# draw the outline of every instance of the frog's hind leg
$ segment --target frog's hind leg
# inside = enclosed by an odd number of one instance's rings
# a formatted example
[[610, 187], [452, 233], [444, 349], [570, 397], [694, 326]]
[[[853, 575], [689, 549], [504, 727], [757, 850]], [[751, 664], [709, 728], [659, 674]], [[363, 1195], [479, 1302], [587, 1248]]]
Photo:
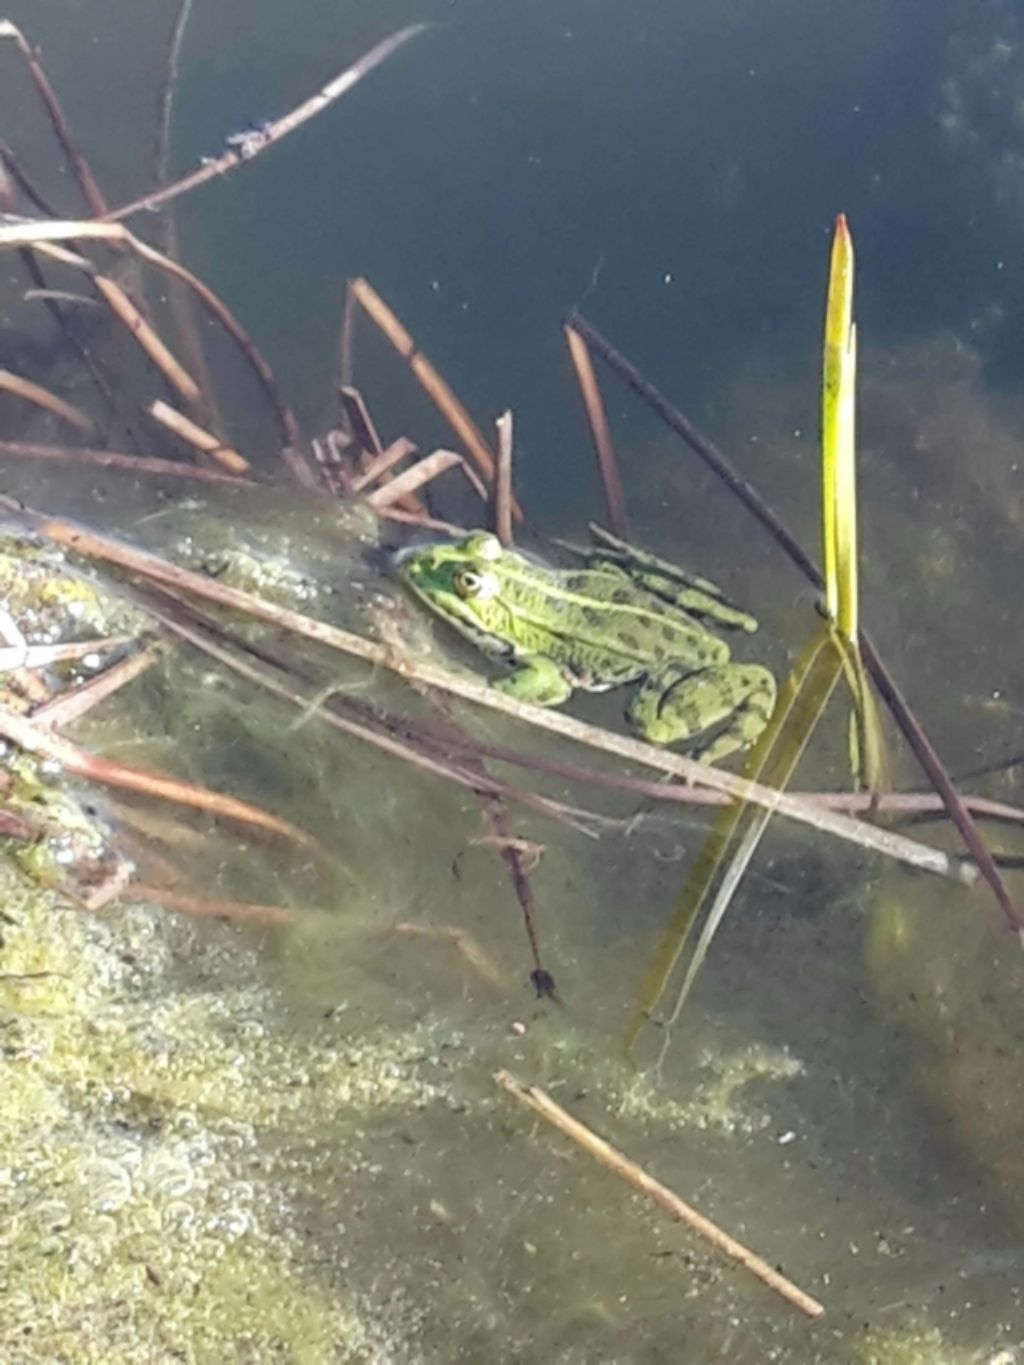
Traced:
[[540, 706], [557, 706], [567, 700], [573, 691], [573, 686], [564, 673], [553, 660], [540, 656], [530, 659], [514, 670], [511, 674], [495, 683], [495, 687], [506, 695], [521, 701]]
[[[776, 682], [770, 671], [762, 666], [725, 663], [687, 674], [683, 670], [653, 673], [636, 694], [629, 708], [628, 718], [644, 737], [656, 744], [686, 744], [700, 761], [712, 763], [754, 742], [763, 731], [776, 705]], [[714, 732], [706, 744], [693, 746], [693, 741], [710, 731]]]

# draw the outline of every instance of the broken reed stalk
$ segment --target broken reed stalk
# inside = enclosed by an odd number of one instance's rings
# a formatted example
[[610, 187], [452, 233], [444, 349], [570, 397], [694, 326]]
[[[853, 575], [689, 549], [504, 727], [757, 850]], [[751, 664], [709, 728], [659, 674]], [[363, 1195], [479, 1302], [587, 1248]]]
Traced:
[[45, 516], [0, 495], [0, 505], [15, 522], [82, 555], [116, 565], [144, 579], [242, 613], [385, 668], [409, 680], [434, 687], [494, 711], [506, 713], [541, 729], [685, 780], [719, 789], [738, 799], [755, 802], [829, 834], [967, 884], [973, 880], [973, 870], [938, 850], [878, 827], [805, 804], [788, 795], [643, 741], [597, 728], [564, 713], [519, 702], [475, 678], [462, 677], [433, 665], [398, 656], [392, 648], [269, 602], [177, 566], [64, 519]]
[[85, 158], [78, 148], [57, 96], [34, 50], [17, 27], [9, 20], [3, 18], [0, 22], [0, 38], [7, 37], [14, 41], [26, 63], [31, 78], [45, 106], [55, 133], [71, 166], [90, 211], [96, 216], [101, 216], [108, 211], [107, 202], [95, 179]]
[[455, 452], [441, 449], [421, 458], [408, 468], [366, 496], [365, 501], [374, 511], [379, 511], [403, 500], [405, 496], [452, 469], [460, 470], [485, 507], [489, 500], [487, 490], [472, 467], [463, 456]]
[[711, 1245], [719, 1252], [745, 1269], [808, 1318], [819, 1319], [825, 1314], [825, 1307], [757, 1254], [731, 1236], [669, 1188], [563, 1108], [545, 1091], [537, 1086], [524, 1084], [507, 1071], [500, 1070], [494, 1074], [495, 1082], [520, 1102], [573, 1141], [595, 1159]]
[[354, 494], [361, 492], [387, 474], [397, 465], [416, 452], [417, 446], [406, 437], [399, 437], [377, 456], [365, 465], [361, 473], [350, 480], [349, 491]]
[[[339, 386], [339, 393], [346, 422], [353, 444], [357, 447], [359, 463], [364, 474], [385, 452], [384, 446], [364, 398], [358, 389], [350, 385]], [[405, 493], [399, 500], [404, 510], [413, 513], [422, 513], [426, 510], [421, 500], [414, 493]], [[394, 443], [389, 449], [394, 449]]]
[[[36, 247], [42, 244], [80, 239], [123, 243], [142, 258], [185, 283], [228, 332], [255, 373], [276, 416], [285, 446], [300, 447], [302, 442], [299, 426], [292, 410], [279, 393], [271, 367], [231, 311], [209, 287], [179, 263], [144, 243], [119, 223], [54, 221], [28, 222], [0, 226], [0, 247]], [[71, 262], [90, 273], [96, 269], [91, 262], [82, 263], [84, 258], [79, 257]]]
[[45, 703], [32, 709], [31, 718], [33, 724], [51, 730], [60, 729], [80, 719], [97, 705], [149, 669], [161, 656], [164, 650], [158, 645], [152, 645], [123, 658], [105, 669], [102, 673], [64, 690]]
[[21, 442], [0, 441], [0, 457], [98, 466], [108, 468], [120, 468], [135, 473], [188, 479], [201, 482], [254, 487], [257, 481], [233, 476], [180, 461], [156, 457], [144, 457], [108, 450], [45, 445]]
[[[489, 485], [493, 486], [496, 475], [496, 458], [481, 430], [451, 388], [426, 356], [420, 351], [411, 335], [386, 303], [364, 278], [357, 278], [348, 282], [352, 297], [364, 310], [403, 360], [434, 405], [445, 419], [477, 464]], [[513, 499], [513, 511], [518, 520], [521, 516], [521, 511]]]
[[23, 378], [4, 369], [0, 369], [0, 390], [11, 394], [50, 412], [86, 434], [92, 434], [96, 431], [92, 420], [78, 408], [52, 393], [41, 385]]
[[[202, 391], [202, 399], [195, 412], [207, 426], [222, 428], [213, 379], [190, 296], [178, 281], [168, 284], [166, 302], [177, 340]], [[154, 179], [157, 186], [166, 185], [168, 178], [173, 111], [185, 33], [191, 14], [193, 0], [181, 0], [170, 38], [164, 80], [160, 95], [154, 156]], [[181, 256], [176, 214], [171, 210], [161, 217], [154, 229], [158, 243], [168, 257], [179, 261]]]
[[513, 415], [511, 410], [507, 410], [496, 419], [497, 456], [494, 489], [493, 523], [495, 532], [502, 545], [509, 549], [514, 543], [512, 509], [513, 485], [512, 471], [513, 455]]
[[150, 901], [166, 909], [195, 917], [214, 918], [238, 922], [247, 922], [272, 926], [293, 924], [296, 918], [296, 913], [285, 907], [197, 897], [179, 893], [148, 885], [135, 883], [126, 888], [134, 898]]
[[254, 135], [250, 145], [225, 150], [220, 156], [207, 160], [196, 170], [170, 185], [156, 190], [112, 211], [94, 210], [97, 216], [115, 222], [144, 209], [154, 210], [187, 192], [251, 160], [346, 94], [366, 75], [408, 41], [428, 28], [429, 24], [420, 23], [408, 26], [380, 42], [356, 62], [348, 67], [315, 94], [284, 116]]
[[[825, 588], [821, 571], [771, 507], [713, 443], [634, 366], [579, 314], [573, 311], [567, 320], [636, 394], [647, 402], [744, 504], [812, 584], [819, 589]], [[1024, 916], [1014, 901], [973, 818], [938, 755], [867, 634], [860, 633], [861, 653], [879, 692], [932, 785], [939, 794], [966, 847], [1014, 932], [1024, 941]]]
[[199, 809], [217, 817], [229, 819], [285, 837], [307, 848], [318, 847], [311, 836], [301, 829], [261, 808], [241, 800], [165, 774], [128, 766], [90, 753], [5, 707], [0, 706], [0, 734], [24, 750], [56, 761], [69, 771], [88, 780]]
[[579, 386], [596, 453], [609, 527], [621, 539], [629, 539], [629, 529], [624, 492], [606, 413], [590, 354], [583, 338], [572, 324], [564, 323], [564, 332]]
[[223, 443], [220, 439], [162, 400], [155, 400], [147, 410], [152, 418], [187, 444], [220, 465], [231, 474], [237, 475], [247, 473], [252, 466], [239, 452]]
[[454, 925], [433, 925], [407, 921], [399, 921], [390, 932], [399, 937], [411, 937], [438, 940], [451, 943], [460, 955], [477, 973], [484, 980], [496, 990], [503, 993], [508, 989], [504, 974], [494, 960], [468, 932]]

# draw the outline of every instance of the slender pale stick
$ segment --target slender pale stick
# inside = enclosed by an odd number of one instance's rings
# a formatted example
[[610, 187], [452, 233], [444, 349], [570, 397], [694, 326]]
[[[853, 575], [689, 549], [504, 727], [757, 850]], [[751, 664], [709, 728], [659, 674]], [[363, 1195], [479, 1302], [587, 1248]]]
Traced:
[[255, 486], [255, 481], [201, 468], [187, 462], [154, 457], [143, 457], [107, 450], [44, 445], [20, 442], [0, 441], [0, 458], [9, 458], [57, 462], [123, 469], [137, 473], [188, 479], [202, 482], [234, 485]]
[[216, 436], [161, 400], [152, 402], [148, 410], [153, 419], [191, 446], [215, 461], [231, 474], [243, 474], [250, 470], [250, 464], [240, 453], [225, 444]]
[[589, 351], [580, 333], [572, 325], [565, 323], [564, 332], [579, 385], [596, 453], [609, 524], [615, 535], [628, 540], [628, 521], [622, 484], [605, 408]]
[[347, 68], [309, 99], [259, 132], [254, 132], [249, 145], [238, 149], [230, 148], [217, 157], [206, 160], [198, 169], [171, 185], [158, 189], [108, 213], [105, 209], [94, 210], [97, 214], [115, 222], [144, 209], [153, 210], [189, 191], [247, 162], [316, 115], [347, 93], [367, 74], [409, 40], [424, 31], [430, 25], [421, 23], [408, 26], [379, 43], [355, 63]]
[[408, 494], [453, 468], [459, 468], [484, 504], [488, 501], [487, 492], [476, 473], [462, 455], [452, 451], [438, 450], [422, 458], [401, 473], [366, 496], [365, 502], [377, 512], [401, 500]]
[[78, 408], [57, 396], [42, 386], [4, 369], [0, 369], [0, 390], [10, 393], [36, 406], [49, 411], [84, 433], [92, 434], [95, 430], [92, 420]]
[[513, 449], [513, 413], [507, 409], [496, 421], [497, 453], [496, 475], [494, 489], [494, 529], [503, 546], [510, 547], [514, 544], [512, 509], [513, 486], [512, 471]]
[[94, 177], [85, 158], [76, 145], [69, 125], [56, 94], [34, 50], [14, 23], [3, 18], [0, 22], [0, 38], [7, 37], [14, 41], [27, 64], [31, 78], [47, 109], [53, 128], [70, 163], [89, 208], [94, 215], [100, 216], [107, 212], [107, 202]]
[[[483, 473], [489, 485], [493, 484], [496, 473], [496, 458], [481, 430], [451, 388], [429, 360], [417, 347], [414, 339], [380, 296], [364, 278], [356, 278], [349, 283], [352, 295], [406, 363], [435, 406], [442, 414]], [[514, 516], [522, 513], [514, 503]]]
[[761, 1257], [731, 1236], [669, 1188], [563, 1108], [541, 1087], [524, 1084], [504, 1069], [493, 1074], [498, 1085], [573, 1141], [603, 1165], [709, 1243], [718, 1251], [741, 1266], [810, 1319], [820, 1319], [826, 1312], [824, 1305], [800, 1288]]

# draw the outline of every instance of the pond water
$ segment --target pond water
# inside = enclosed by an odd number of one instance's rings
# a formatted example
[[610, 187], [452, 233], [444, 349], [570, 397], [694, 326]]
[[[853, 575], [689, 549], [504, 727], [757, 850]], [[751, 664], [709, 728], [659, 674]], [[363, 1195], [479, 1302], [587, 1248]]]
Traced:
[[[141, 804], [119, 807], [150, 883], [169, 867], [179, 892], [285, 906], [295, 918], [282, 928], [205, 924], [131, 902], [99, 919], [15, 896], [0, 942], [0, 1038], [13, 1081], [0, 1111], [0, 1341], [4, 1360], [317, 1362], [1000, 1362], [1024, 1361], [1020, 949], [984, 886], [969, 891], [786, 821], [773, 824], [660, 1062], [664, 1031], [649, 1025], [629, 1060], [621, 1040], [710, 816], [496, 764], [502, 778], [591, 813], [580, 828], [513, 805], [502, 830], [545, 846], [532, 880], [556, 1001], [534, 999], [518, 904], [480, 807], [468, 793], [294, 711], [192, 650], [176, 649], [131, 694], [70, 732], [89, 748], [244, 796], [313, 833], [316, 857]], [[365, 275], [389, 302], [482, 424], [515, 411], [515, 482], [538, 553], [552, 536], [580, 539], [603, 500], [560, 322], [576, 306], [719, 443], [815, 551], [820, 338], [831, 223], [845, 211], [857, 243], [863, 613], [881, 652], [962, 788], [1018, 802], [1024, 688], [1017, 589], [1024, 536], [1024, 264], [1024, 21], [1011, 1], [873, 0], [843, 8], [799, 0], [522, 0], [350, 1], [195, 0], [183, 37], [169, 164], [182, 175], [250, 121], [278, 117], [384, 36], [410, 22], [430, 27], [294, 136], [176, 203], [181, 258], [228, 301], [263, 350], [309, 432], [332, 425], [344, 281]], [[420, 617], [382, 570], [373, 518], [331, 514], [301, 498], [2, 462], [0, 490], [218, 575], [241, 551], [286, 605], [477, 668], [480, 660]], [[737, 650], [783, 674], [815, 627], [814, 594], [738, 501], [615, 378], [601, 375], [637, 542], [708, 573], [759, 617], [761, 632]], [[155, 125], [177, 0], [10, 0], [4, 12], [37, 45], [108, 200], [124, 203], [153, 184]], [[500, 1068], [539, 1085], [825, 1304], [811, 1323], [537, 1122], [493, 1081]], [[454, 437], [367, 323], [358, 330], [354, 372], [387, 441], [407, 432], [425, 451]], [[0, 50], [2, 137], [68, 217], [82, 208], [12, 44]], [[76, 397], [76, 361], [20, 297], [24, 283], [9, 252], [0, 269], [0, 364]], [[315, 687], [438, 724], [430, 703], [381, 671], [287, 645]], [[214, 340], [210, 353], [234, 443], [268, 472], [276, 456], [272, 416], [234, 356]], [[617, 772], [623, 764], [461, 705], [454, 717], [480, 741]], [[835, 702], [795, 786], [845, 786], [846, 707]], [[433, 511], [458, 522], [481, 515], [449, 474]], [[621, 729], [619, 694], [570, 703], [572, 713]], [[63, 441], [4, 399], [7, 434]], [[958, 850], [955, 834], [936, 820], [898, 826], [923, 841]], [[984, 826], [1008, 861], [1021, 854], [1015, 825]], [[897, 786], [925, 785], [893, 734]], [[142, 212], [131, 226], [154, 241], [159, 218]]]

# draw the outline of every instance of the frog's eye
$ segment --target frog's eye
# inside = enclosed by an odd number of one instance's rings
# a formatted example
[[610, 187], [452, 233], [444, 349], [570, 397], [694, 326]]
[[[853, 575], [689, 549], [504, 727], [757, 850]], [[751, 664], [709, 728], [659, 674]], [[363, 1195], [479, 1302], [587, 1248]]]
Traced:
[[498, 538], [489, 532], [478, 532], [467, 538], [465, 542], [465, 549], [473, 556], [488, 562], [494, 562], [501, 558], [502, 552], [502, 547]]
[[457, 571], [453, 579], [455, 590], [460, 598], [469, 599], [479, 596], [483, 586], [483, 576], [474, 570], [465, 568]]

